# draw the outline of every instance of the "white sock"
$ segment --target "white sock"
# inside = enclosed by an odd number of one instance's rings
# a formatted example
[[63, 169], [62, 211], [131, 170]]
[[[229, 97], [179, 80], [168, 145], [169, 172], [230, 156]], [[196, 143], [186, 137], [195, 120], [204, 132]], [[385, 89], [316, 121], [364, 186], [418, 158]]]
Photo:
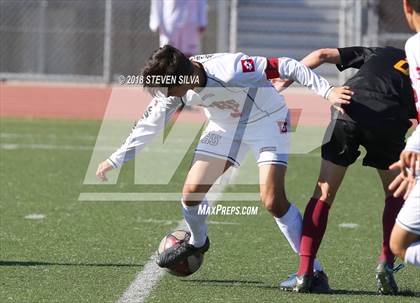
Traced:
[[196, 247], [200, 247], [204, 245], [206, 241], [207, 235], [207, 225], [205, 221], [207, 217], [207, 214], [197, 214], [201, 205], [205, 210], [208, 206], [208, 202], [205, 198], [199, 205], [192, 206], [188, 206], [182, 202], [184, 218], [189, 229], [191, 233], [191, 237], [189, 243]]
[[418, 242], [413, 242], [407, 249], [405, 255], [405, 262], [411, 264], [415, 266], [419, 266], [420, 268], [420, 241], [416, 241]]
[[[277, 224], [283, 234], [289, 243], [291, 247], [295, 253], [299, 254], [302, 228], [302, 217], [298, 208], [293, 204], [291, 204], [287, 213], [280, 218], [274, 217]], [[323, 271], [322, 265], [320, 263], [316, 258], [314, 264], [314, 271]]]

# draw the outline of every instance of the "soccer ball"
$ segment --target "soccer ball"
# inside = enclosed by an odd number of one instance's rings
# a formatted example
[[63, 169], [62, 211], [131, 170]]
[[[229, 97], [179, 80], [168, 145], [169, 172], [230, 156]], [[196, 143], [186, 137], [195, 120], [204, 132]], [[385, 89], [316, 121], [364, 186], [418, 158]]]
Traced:
[[[198, 270], [203, 262], [204, 256], [201, 252], [188, 257], [187, 259], [181, 261], [173, 266], [169, 268], [165, 268], [166, 271], [171, 274], [177, 276], [187, 276], [192, 274]], [[189, 240], [191, 235], [188, 231], [181, 230], [177, 230], [167, 235], [161, 240], [158, 251], [158, 254], [160, 254], [167, 249], [173, 246], [178, 245], [183, 242]]]

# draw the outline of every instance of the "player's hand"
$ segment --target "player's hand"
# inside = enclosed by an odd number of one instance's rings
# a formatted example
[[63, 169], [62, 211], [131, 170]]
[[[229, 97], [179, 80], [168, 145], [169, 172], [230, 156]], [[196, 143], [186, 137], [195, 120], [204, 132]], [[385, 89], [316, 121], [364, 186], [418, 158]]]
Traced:
[[[410, 193], [416, 182], [415, 179], [411, 179], [404, 176], [401, 172], [391, 183], [388, 188], [392, 193], [393, 191], [393, 196], [396, 197], [403, 196], [405, 200], [407, 199]], [[399, 161], [390, 166], [390, 169], [394, 169], [398, 167], [399, 167], [400, 163]]]
[[342, 87], [334, 87], [329, 94], [327, 98], [333, 108], [334, 108], [342, 114], [344, 114], [344, 110], [340, 106], [344, 104], [349, 104], [353, 94], [354, 94], [350, 89], [350, 87], [346, 86]]
[[420, 168], [420, 153], [418, 153], [411, 151], [402, 151], [400, 155], [401, 171], [405, 177], [412, 178], [414, 179], [416, 177], [416, 173]]
[[97, 178], [102, 181], [108, 181], [108, 179], [106, 175], [107, 172], [113, 169], [112, 165], [107, 161], [103, 161], [103, 162], [99, 164], [97, 169], [96, 174]]
[[400, 173], [393, 181], [389, 186], [389, 190], [393, 192], [394, 197], [404, 195], [404, 199], [407, 199], [409, 194], [416, 183], [416, 173], [419, 169], [420, 158], [420, 154], [410, 151], [403, 151], [400, 156], [400, 160], [396, 162], [389, 167], [391, 170], [395, 169], [399, 169]]
[[279, 93], [284, 90], [288, 87], [295, 81], [287, 79], [286, 79], [274, 78], [276, 79], [271, 79], [272, 84], [274, 87]]

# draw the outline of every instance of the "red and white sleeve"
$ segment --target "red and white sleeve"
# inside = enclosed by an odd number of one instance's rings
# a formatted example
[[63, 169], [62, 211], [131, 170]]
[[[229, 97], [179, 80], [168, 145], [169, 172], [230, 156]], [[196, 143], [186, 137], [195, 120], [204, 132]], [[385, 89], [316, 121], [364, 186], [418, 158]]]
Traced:
[[327, 98], [333, 86], [331, 86], [327, 80], [314, 72], [303, 64], [293, 59], [285, 57], [280, 58], [267, 58], [267, 63], [266, 67], [265, 72], [267, 79], [272, 79], [276, 78], [287, 79], [295, 81], [302, 85], [303, 85], [314, 91], [316, 93], [324, 98]]

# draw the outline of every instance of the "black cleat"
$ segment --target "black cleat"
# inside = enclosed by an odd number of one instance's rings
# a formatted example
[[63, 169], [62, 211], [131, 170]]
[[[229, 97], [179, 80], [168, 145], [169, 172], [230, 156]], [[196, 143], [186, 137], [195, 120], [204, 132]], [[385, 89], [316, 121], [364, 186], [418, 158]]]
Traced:
[[390, 266], [385, 262], [381, 262], [383, 263], [379, 263], [376, 269], [376, 277], [377, 283], [378, 293], [384, 295], [396, 295], [398, 292], [398, 287], [396, 282], [394, 278], [394, 273], [404, 267], [403, 265], [397, 266], [395, 269]]
[[[298, 285], [298, 276], [295, 274], [289, 275], [289, 279], [286, 280], [280, 283], [279, 288], [284, 291], [308, 292], [315, 293], [331, 293], [331, 288], [329, 287], [328, 278], [324, 271], [315, 271], [312, 278], [312, 282], [308, 282], [306, 286]], [[305, 280], [302, 278], [301, 276], [301, 280]], [[304, 284], [303, 281], [300, 284]], [[308, 283], [309, 283], [310, 287], [308, 287]], [[308, 278], [305, 279], [308, 280]]]
[[311, 292], [316, 293], [323, 294], [327, 294], [332, 292], [331, 287], [330, 289], [328, 277], [324, 271], [315, 271], [312, 286]]
[[313, 273], [306, 273], [304, 274], [299, 276], [298, 274], [296, 277], [296, 283], [293, 288], [292, 291], [294, 292], [303, 293], [307, 293], [311, 292], [313, 281], [313, 277], [314, 277]]
[[165, 251], [158, 255], [156, 262], [159, 267], [167, 268], [172, 266], [194, 254], [199, 253], [203, 253], [207, 252], [210, 246], [210, 242], [208, 236], [204, 245], [198, 248], [190, 244], [186, 241], [182, 242], [167, 249]]

